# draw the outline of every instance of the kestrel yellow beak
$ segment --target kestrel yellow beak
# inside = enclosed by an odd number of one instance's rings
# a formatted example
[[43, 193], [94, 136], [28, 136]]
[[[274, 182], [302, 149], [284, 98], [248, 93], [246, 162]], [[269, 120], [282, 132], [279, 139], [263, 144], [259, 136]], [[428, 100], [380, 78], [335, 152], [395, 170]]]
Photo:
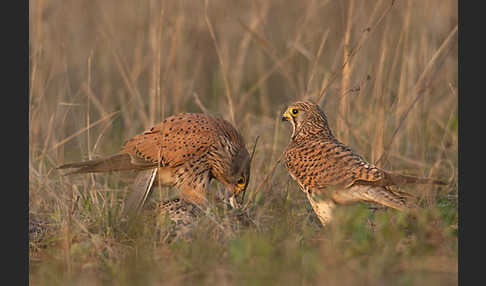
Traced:
[[238, 194], [238, 193], [234, 186], [233, 186], [227, 182], [222, 180], [222, 182], [225, 186], [229, 194], [228, 200], [232, 208], [239, 208], [242, 206], [244, 198], [244, 192], [241, 193], [243, 194]]
[[283, 113], [281, 120], [284, 121], [288, 121], [292, 120], [292, 117], [289, 112], [288, 109]]

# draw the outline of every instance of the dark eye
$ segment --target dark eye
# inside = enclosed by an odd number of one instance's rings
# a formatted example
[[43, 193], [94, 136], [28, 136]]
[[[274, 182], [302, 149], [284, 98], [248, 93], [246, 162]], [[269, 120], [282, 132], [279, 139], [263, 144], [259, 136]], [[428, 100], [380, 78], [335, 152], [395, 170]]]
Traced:
[[243, 185], [245, 182], [245, 178], [244, 177], [240, 177], [237, 182], [238, 185]]
[[292, 111], [292, 114], [296, 115], [300, 112], [299, 111], [298, 109], [292, 109], [291, 113]]

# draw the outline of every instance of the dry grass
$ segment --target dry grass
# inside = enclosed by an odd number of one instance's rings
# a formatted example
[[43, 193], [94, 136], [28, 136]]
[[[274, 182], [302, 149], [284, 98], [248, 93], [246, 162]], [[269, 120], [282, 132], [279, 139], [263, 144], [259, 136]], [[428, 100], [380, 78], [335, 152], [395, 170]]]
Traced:
[[[457, 1], [354, 1], [191, 1], [187, 0], [171, 1], [47, 1], [37, 0], [30, 3], [29, 192], [29, 219], [49, 224], [45, 233], [30, 241], [30, 281], [31, 285], [82, 284], [194, 284], [377, 285], [457, 285], [457, 165], [458, 128], [457, 105]], [[254, 225], [222, 231], [219, 226], [225, 223], [225, 211], [202, 221], [190, 242], [165, 243], [159, 232], [166, 226], [148, 210], [144, 222], [135, 233], [126, 233], [118, 227], [117, 213], [130, 183], [130, 174], [92, 175], [61, 177], [54, 167], [63, 162], [92, 158], [117, 152], [125, 140], [173, 113], [206, 111], [233, 121], [249, 145], [259, 136], [248, 193], [255, 198], [248, 206]], [[415, 175], [438, 177], [451, 183], [446, 187], [418, 186], [406, 189], [418, 193], [423, 210], [418, 219], [412, 220], [393, 210], [371, 212], [365, 204], [338, 209], [336, 222], [325, 230], [319, 226], [304, 197], [278, 160], [289, 139], [289, 128], [278, 121], [287, 103], [304, 97], [318, 99], [338, 137], [366, 158], [382, 167]], [[154, 200], [167, 197], [166, 189], [157, 191]]]

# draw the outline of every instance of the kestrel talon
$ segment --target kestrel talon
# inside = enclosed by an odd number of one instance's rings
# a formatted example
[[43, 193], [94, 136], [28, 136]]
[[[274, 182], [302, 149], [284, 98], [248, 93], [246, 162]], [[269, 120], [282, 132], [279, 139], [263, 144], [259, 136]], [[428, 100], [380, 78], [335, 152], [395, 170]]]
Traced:
[[215, 179], [222, 183], [230, 193], [230, 202], [235, 208], [243, 203], [245, 191], [249, 183], [251, 158], [245, 146], [243, 138], [235, 128], [226, 120], [205, 114], [183, 113], [168, 117], [159, 124], [127, 141], [119, 153], [105, 158], [67, 164], [58, 167], [59, 169], [74, 168], [69, 174], [134, 170], [138, 172], [133, 189], [126, 202], [125, 213], [138, 213], [150, 194], [154, 185], [173, 186], [179, 189], [182, 194], [182, 198], [188, 202], [203, 205], [207, 202], [205, 194], [211, 179]]
[[323, 225], [327, 224], [332, 218], [332, 211], [337, 204], [348, 204], [363, 201], [378, 203], [402, 211], [407, 211], [416, 207], [406, 200], [406, 193], [392, 191], [388, 186], [406, 184], [446, 184], [437, 180], [429, 178], [422, 178], [392, 173], [381, 169], [369, 163], [362, 157], [354, 152], [347, 146], [336, 139], [329, 127], [326, 115], [316, 104], [306, 101], [301, 101], [290, 104], [283, 115], [282, 120], [290, 122], [292, 126], [291, 141], [285, 153], [286, 166], [293, 179], [297, 181], [301, 188], [305, 192], [312, 207]]

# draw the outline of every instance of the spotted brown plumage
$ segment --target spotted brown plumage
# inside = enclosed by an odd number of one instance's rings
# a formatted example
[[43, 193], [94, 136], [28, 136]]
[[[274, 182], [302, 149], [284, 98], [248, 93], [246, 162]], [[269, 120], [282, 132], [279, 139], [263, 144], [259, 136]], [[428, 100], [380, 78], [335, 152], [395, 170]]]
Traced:
[[226, 120], [206, 114], [184, 113], [170, 116], [141, 134], [135, 136], [126, 142], [119, 153], [105, 158], [67, 164], [57, 167], [61, 169], [70, 168], [75, 169], [68, 174], [133, 170], [138, 171], [133, 189], [126, 202], [128, 212], [139, 211], [150, 194], [153, 185], [173, 186], [178, 188], [182, 193], [184, 199], [191, 203], [202, 204], [206, 203], [205, 193], [211, 179], [214, 178], [224, 184], [231, 194], [230, 201], [234, 206], [242, 203], [250, 175], [250, 156], [245, 146], [243, 138], [235, 128]]
[[165, 238], [164, 240], [169, 243], [179, 239], [188, 240], [196, 225], [203, 213], [198, 206], [180, 199], [178, 198], [174, 198], [160, 203], [157, 207], [157, 211], [170, 222], [170, 225], [164, 234]]
[[403, 175], [383, 170], [367, 162], [364, 158], [357, 154], [353, 150], [336, 139], [328, 125], [327, 118], [324, 112], [316, 104], [306, 101], [300, 101], [289, 105], [283, 115], [282, 120], [291, 122], [292, 128], [291, 142], [285, 152], [285, 164], [290, 174], [298, 183], [307, 196], [313, 208], [323, 225], [332, 220], [332, 210], [336, 204], [347, 204], [362, 201], [374, 202], [403, 211], [415, 208], [413, 204], [407, 201], [405, 195], [392, 191], [389, 187], [393, 185], [408, 184], [445, 184], [437, 180]]
[[253, 224], [247, 212], [241, 212], [238, 208], [225, 213], [224, 217], [215, 216], [214, 213], [206, 214], [199, 206], [176, 197], [162, 202], [157, 205], [153, 214], [164, 222], [166, 227], [159, 228], [161, 231], [157, 233], [162, 236], [162, 240], [169, 243], [179, 240], [189, 241], [192, 239], [198, 224], [203, 219], [207, 219], [212, 225], [217, 226], [214, 230], [218, 230], [220, 234], [230, 235], [243, 227], [247, 227]]

